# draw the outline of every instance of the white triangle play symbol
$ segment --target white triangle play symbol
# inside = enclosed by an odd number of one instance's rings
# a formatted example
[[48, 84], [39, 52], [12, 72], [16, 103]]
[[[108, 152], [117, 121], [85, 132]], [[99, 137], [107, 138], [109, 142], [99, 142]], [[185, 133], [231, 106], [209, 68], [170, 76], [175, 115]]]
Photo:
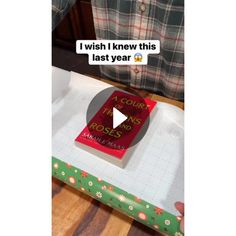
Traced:
[[121, 113], [120, 111], [113, 107], [113, 129], [114, 129], [126, 120], [128, 117]]

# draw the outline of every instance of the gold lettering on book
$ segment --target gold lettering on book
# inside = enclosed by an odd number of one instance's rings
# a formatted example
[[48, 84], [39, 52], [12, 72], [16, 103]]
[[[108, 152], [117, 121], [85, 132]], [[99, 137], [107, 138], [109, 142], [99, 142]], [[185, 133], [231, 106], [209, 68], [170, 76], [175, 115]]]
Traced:
[[116, 96], [115, 96], [111, 99], [117, 101], [118, 101], [118, 97]]
[[98, 124], [94, 122], [88, 127], [92, 130], [95, 130], [99, 132], [103, 132], [103, 133], [116, 138], [120, 138], [122, 134], [122, 131], [118, 131], [109, 127], [105, 127], [104, 125]]
[[138, 102], [131, 99], [123, 98], [121, 99], [121, 103], [131, 106], [135, 107], [139, 109], [148, 109], [148, 107], [146, 103]]

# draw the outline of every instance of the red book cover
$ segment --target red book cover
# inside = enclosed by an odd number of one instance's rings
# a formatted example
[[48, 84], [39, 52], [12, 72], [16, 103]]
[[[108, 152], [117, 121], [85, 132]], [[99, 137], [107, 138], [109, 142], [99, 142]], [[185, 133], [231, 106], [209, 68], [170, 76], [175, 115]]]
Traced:
[[[78, 136], [75, 140], [76, 143], [80, 143], [116, 158], [122, 160], [128, 149], [143, 126], [151, 112], [156, 105], [156, 101], [148, 99], [143, 99], [137, 96], [129, 94], [124, 92], [118, 91], [114, 91], [95, 115], [89, 122], [88, 124]], [[113, 107], [118, 110], [128, 118], [122, 123], [113, 130]]]

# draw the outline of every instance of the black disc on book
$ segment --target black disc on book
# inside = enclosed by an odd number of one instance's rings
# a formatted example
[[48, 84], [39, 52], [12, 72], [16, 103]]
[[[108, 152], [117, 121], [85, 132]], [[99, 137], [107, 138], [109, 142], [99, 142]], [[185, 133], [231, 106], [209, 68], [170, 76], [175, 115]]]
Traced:
[[[122, 90], [116, 87], [110, 87], [105, 89], [100, 92], [94, 97], [90, 103], [88, 108], [86, 117], [89, 133], [86, 138], [96, 140], [97, 143], [107, 148], [120, 150], [127, 149], [141, 141], [147, 132], [150, 120], [150, 114], [154, 112], [154, 110], [150, 111], [150, 107], [155, 106], [155, 102], [149, 99], [145, 99], [132, 89], [128, 89], [128, 91]], [[117, 126], [113, 126], [113, 108], [114, 108], [127, 117], [127, 119]]]

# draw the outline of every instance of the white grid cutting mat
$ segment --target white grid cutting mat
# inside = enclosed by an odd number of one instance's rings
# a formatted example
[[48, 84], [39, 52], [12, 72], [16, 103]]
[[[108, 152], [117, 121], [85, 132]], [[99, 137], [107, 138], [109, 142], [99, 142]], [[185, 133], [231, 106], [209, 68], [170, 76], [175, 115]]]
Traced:
[[86, 125], [86, 111], [90, 102], [95, 95], [102, 90], [111, 86], [105, 83], [77, 73], [60, 71], [60, 76], [53, 77], [53, 85], [54, 89], [57, 93], [57, 98], [55, 98], [52, 107], [53, 112], [52, 149], [52, 155], [61, 160], [86, 171], [130, 193], [164, 209], [172, 214], [178, 215], [174, 205], [175, 201], [184, 201], [184, 192], [183, 188], [184, 184], [184, 170], [183, 147], [184, 141], [183, 118], [184, 115], [182, 110], [174, 106], [164, 103], [158, 102], [157, 111], [151, 122], [148, 130], [144, 138], [138, 144], [128, 163], [124, 169], [115, 166], [75, 146], [74, 140]]

